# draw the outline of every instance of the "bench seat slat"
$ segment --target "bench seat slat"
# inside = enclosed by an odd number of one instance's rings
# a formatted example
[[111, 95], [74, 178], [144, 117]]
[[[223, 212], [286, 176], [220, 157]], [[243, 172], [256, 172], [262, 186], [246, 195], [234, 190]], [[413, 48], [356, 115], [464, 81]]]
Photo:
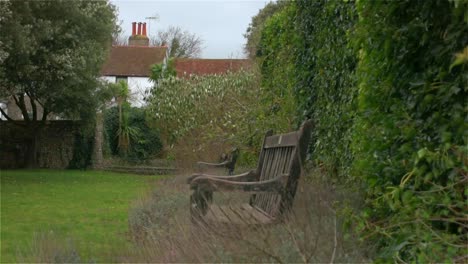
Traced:
[[212, 204], [209, 209], [207, 213], [204, 217], [204, 220], [208, 222], [225, 223], [240, 225], [259, 225], [271, 223], [275, 220], [269, 217], [260, 211], [253, 207], [248, 204], [232, 205], [227, 205], [221, 206]]

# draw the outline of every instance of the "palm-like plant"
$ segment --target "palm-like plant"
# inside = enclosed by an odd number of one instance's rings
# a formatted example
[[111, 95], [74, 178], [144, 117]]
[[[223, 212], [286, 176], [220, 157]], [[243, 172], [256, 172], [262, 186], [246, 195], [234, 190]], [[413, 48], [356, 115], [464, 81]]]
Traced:
[[129, 124], [127, 111], [124, 111], [130, 106], [127, 100], [129, 96], [129, 90], [128, 85], [125, 81], [121, 81], [110, 85], [113, 94], [118, 106], [119, 112], [119, 127], [117, 132], [118, 142], [118, 148], [121, 153], [126, 154], [128, 151], [130, 144], [130, 139], [134, 139], [138, 138], [139, 133], [138, 129], [130, 126]]

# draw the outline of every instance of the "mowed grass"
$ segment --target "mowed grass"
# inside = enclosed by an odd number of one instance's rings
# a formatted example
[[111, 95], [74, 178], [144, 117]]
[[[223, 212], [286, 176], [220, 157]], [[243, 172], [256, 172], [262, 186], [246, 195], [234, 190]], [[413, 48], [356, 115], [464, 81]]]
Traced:
[[[128, 221], [128, 209], [133, 200], [143, 192], [154, 186], [153, 182], [159, 177], [122, 174], [98, 171], [46, 170], [16, 170], [14, 171], [0, 171], [1, 185], [1, 262], [29, 261], [34, 238], [35, 234], [47, 234], [64, 241], [72, 241], [75, 248], [83, 261], [109, 262], [111, 253], [127, 247], [131, 243], [127, 241]], [[20, 260], [16, 258], [22, 256]]]

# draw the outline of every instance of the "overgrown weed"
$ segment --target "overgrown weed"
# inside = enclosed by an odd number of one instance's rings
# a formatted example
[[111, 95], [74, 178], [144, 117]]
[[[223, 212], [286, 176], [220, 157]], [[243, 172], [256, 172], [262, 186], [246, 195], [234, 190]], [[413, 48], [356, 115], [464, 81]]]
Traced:
[[54, 232], [50, 231], [48, 232], [40, 232], [34, 234], [29, 252], [22, 252], [18, 251], [17, 256], [17, 262], [22, 263], [83, 263], [84, 261], [79, 254], [79, 253], [72, 238], [63, 239], [58, 237]]
[[[319, 180], [316, 176], [303, 177], [299, 186], [293, 211], [283, 222], [271, 225], [251, 227], [215, 224], [193, 224], [190, 219], [189, 208], [189, 189], [185, 182], [185, 177], [170, 178], [158, 188], [135, 203], [129, 217], [130, 234], [136, 246], [120, 257], [118, 261], [130, 262], [255, 262], [303, 263], [318, 262], [362, 262], [369, 261], [362, 254], [363, 250], [353, 235], [343, 228], [343, 217], [337, 211], [339, 201], [350, 200], [349, 195], [336, 194], [337, 187]], [[236, 193], [215, 193], [214, 203], [227, 205], [248, 202], [248, 195]]]

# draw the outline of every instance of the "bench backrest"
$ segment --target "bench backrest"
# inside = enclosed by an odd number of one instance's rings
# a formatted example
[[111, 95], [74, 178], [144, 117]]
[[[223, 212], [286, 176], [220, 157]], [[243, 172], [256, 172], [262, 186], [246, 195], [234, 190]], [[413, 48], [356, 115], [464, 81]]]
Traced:
[[312, 127], [312, 122], [309, 120], [302, 124], [301, 128], [297, 131], [285, 134], [271, 135], [272, 133], [268, 132], [265, 138], [259, 159], [258, 169], [259, 175], [259, 181], [270, 180], [285, 174], [289, 175], [284, 183], [284, 191], [282, 194], [272, 193], [261, 193], [253, 195], [250, 202], [252, 206], [262, 211], [270, 217], [275, 218], [287, 211], [291, 208], [297, 187], [297, 183], [301, 174], [302, 166], [306, 156]]

